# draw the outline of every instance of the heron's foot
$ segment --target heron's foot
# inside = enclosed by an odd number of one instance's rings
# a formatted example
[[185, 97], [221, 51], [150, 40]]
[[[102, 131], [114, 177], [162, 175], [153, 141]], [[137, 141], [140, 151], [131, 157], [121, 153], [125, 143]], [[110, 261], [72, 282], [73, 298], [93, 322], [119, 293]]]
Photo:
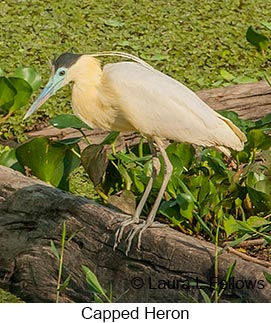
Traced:
[[139, 223], [139, 219], [137, 218], [129, 217], [129, 219], [122, 221], [122, 222], [117, 230], [115, 234], [115, 242], [113, 248], [114, 252], [115, 250], [121, 241], [122, 237], [123, 237], [124, 229], [128, 226], [132, 224], [137, 224]]
[[114, 218], [110, 224], [112, 226], [116, 225], [117, 224], [121, 224], [123, 222], [131, 219], [131, 215], [125, 215], [126, 219], [124, 220], [123, 221], [123, 217]]
[[155, 228], [159, 227], [163, 227], [166, 225], [158, 222], [152, 222], [144, 221], [143, 223], [139, 224], [132, 229], [129, 233], [128, 238], [127, 236], [127, 241], [126, 256], [127, 256], [131, 248], [132, 243], [135, 236], [138, 232], [138, 236], [137, 247], [139, 250], [141, 246], [141, 241], [143, 232], [148, 228], [151, 227]]

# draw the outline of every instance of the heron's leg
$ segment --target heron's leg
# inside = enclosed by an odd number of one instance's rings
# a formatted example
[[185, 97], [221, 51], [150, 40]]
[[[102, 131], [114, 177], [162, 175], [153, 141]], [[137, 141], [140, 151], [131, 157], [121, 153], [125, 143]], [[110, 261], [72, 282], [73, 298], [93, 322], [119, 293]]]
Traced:
[[148, 139], [148, 142], [152, 156], [152, 173], [146, 188], [142, 197], [135, 211], [134, 215], [130, 218], [122, 222], [115, 234], [115, 243], [113, 249], [115, 250], [122, 238], [124, 230], [127, 226], [131, 224], [135, 224], [139, 223], [140, 216], [151, 190], [155, 179], [160, 170], [160, 162], [158, 157], [157, 156], [157, 152], [152, 139]]
[[168, 183], [172, 174], [173, 168], [171, 163], [163, 146], [162, 142], [158, 139], [155, 140], [155, 141], [161, 153], [165, 166], [164, 173], [164, 177], [161, 188], [160, 189], [154, 204], [147, 218], [144, 222], [133, 229], [130, 233], [127, 240], [128, 242], [126, 251], [126, 255], [129, 251], [132, 243], [132, 241], [137, 232], [139, 232], [138, 241], [138, 248], [140, 248], [141, 242], [141, 238], [144, 231], [153, 224], [154, 220], [156, 214], [165, 191]]

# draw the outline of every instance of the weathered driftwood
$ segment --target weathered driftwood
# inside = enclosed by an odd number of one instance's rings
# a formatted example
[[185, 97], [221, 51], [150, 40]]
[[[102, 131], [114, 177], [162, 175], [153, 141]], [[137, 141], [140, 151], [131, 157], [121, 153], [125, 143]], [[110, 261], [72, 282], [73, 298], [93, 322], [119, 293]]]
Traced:
[[261, 82], [253, 83], [236, 85], [219, 88], [203, 90], [196, 92], [200, 97], [215, 110], [228, 110], [237, 112], [241, 118], [253, 120], [258, 119], [262, 117], [271, 112], [271, 87], [264, 81], [259, 81]]
[[[85, 265], [96, 272], [102, 286], [108, 290], [111, 282], [115, 301], [128, 302], [176, 302], [187, 301], [192, 296], [200, 300], [199, 292], [200, 282], [209, 285], [214, 275], [214, 245], [183, 234], [168, 227], [160, 228], [150, 228], [143, 234], [141, 251], [133, 244], [129, 257], [125, 255], [125, 242], [123, 241], [117, 250], [113, 252], [114, 234], [117, 227], [116, 220], [122, 220], [125, 216], [86, 199], [69, 194], [49, 186], [38, 180], [28, 178], [13, 170], [0, 166], [0, 287], [10, 291], [28, 302], [54, 302], [58, 268], [58, 263], [49, 244], [52, 239], [59, 248], [61, 239], [62, 223], [66, 221], [68, 237], [74, 232], [79, 231], [74, 238], [65, 247], [63, 279], [71, 275], [70, 285], [61, 293], [61, 302], [87, 302], [92, 299], [86, 284], [80, 265]], [[239, 296], [243, 301], [258, 302], [271, 302], [271, 286], [264, 280], [263, 271], [269, 271], [262, 266], [245, 261], [225, 251], [219, 257], [219, 280], [223, 279], [230, 264], [237, 261], [231, 284], [234, 288], [226, 293], [230, 299]], [[197, 287], [192, 287], [193, 283], [198, 284]]]

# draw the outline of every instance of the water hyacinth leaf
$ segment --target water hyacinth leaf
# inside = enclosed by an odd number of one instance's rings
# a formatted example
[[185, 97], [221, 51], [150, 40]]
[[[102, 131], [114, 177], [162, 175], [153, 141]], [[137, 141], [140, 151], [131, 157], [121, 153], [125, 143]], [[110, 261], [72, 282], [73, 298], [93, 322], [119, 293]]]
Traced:
[[93, 129], [90, 127], [84, 122], [74, 115], [72, 114], [61, 114], [49, 120], [49, 123], [55, 127], [59, 129], [69, 128], [80, 129], [84, 128], [87, 129], [91, 129], [89, 130]]
[[125, 181], [126, 183], [126, 187], [129, 188], [130, 188], [133, 182], [128, 172], [126, 167], [122, 164], [119, 164], [118, 166], [118, 170], [121, 176]]
[[142, 182], [139, 177], [137, 173], [134, 173], [133, 180], [133, 182], [135, 186], [140, 193], [143, 193], [145, 188], [144, 184]]
[[248, 154], [250, 153], [248, 153], [243, 150], [244, 151], [240, 151], [236, 153], [236, 156], [235, 154], [237, 161], [238, 159], [240, 163], [248, 163], [250, 155]]
[[17, 93], [16, 89], [14, 87], [8, 80], [6, 77], [0, 77], [0, 109], [6, 111], [8, 111], [11, 106], [13, 105], [15, 97]]
[[225, 175], [228, 170], [226, 166], [221, 159], [215, 156], [213, 156], [209, 154], [205, 154], [203, 157], [203, 160], [206, 160], [210, 166], [215, 172], [216, 174]]
[[4, 70], [0, 67], [0, 77], [4, 76], [5, 74]]
[[232, 111], [228, 111], [224, 110], [226, 111], [218, 111], [218, 113], [232, 121], [235, 125], [245, 132], [248, 127], [254, 127], [255, 123], [255, 122], [249, 120], [245, 120], [239, 117], [239, 116], [236, 112]]
[[105, 19], [101, 18], [101, 20], [106, 26], [115, 27], [120, 27], [124, 25], [124, 23], [116, 20], [110, 19]]
[[19, 67], [15, 70], [14, 75], [14, 77], [20, 78], [24, 80], [30, 85], [33, 90], [34, 91], [35, 91], [41, 87], [41, 77], [33, 68], [27, 67]]
[[271, 113], [268, 114], [261, 119], [257, 120], [255, 123], [255, 128], [271, 127]]
[[13, 104], [9, 109], [10, 111], [14, 111], [24, 106], [28, 103], [33, 91], [32, 87], [29, 84], [29, 83], [22, 79], [14, 77], [10, 77], [8, 80], [13, 86], [15, 88], [17, 92], [14, 98], [14, 100]]
[[227, 237], [228, 237], [232, 234], [236, 232], [240, 229], [240, 227], [238, 223], [233, 217], [234, 216], [230, 216], [229, 218], [224, 220], [224, 226]]
[[199, 181], [199, 185], [198, 202], [202, 204], [208, 195], [210, 191], [210, 181], [205, 176], [201, 175], [202, 176], [198, 176]]
[[248, 42], [255, 46], [258, 50], [261, 50], [266, 49], [269, 41], [268, 37], [267, 37], [263, 34], [256, 31], [250, 26], [247, 30], [246, 34], [246, 38]]
[[101, 143], [101, 145], [112, 144], [115, 142], [119, 135], [119, 132], [117, 131], [111, 131]]
[[258, 81], [258, 79], [254, 77], [242, 76], [236, 76], [238, 77], [234, 78], [233, 82], [236, 84], [244, 84], [256, 82]]
[[98, 280], [96, 275], [86, 266], [82, 265], [82, 269], [85, 275], [86, 279], [87, 282], [89, 286], [94, 293], [97, 293], [102, 295], [106, 297], [106, 294], [104, 290], [101, 286]]
[[134, 43], [130, 41], [124, 40], [122, 41], [118, 41], [117, 44], [119, 46], [122, 48], [127, 47], [131, 48], [134, 51], [138, 51], [140, 48], [140, 46], [135, 44], [136, 43]]
[[166, 151], [171, 162], [172, 162], [173, 166], [177, 171], [181, 171], [183, 167], [188, 168], [186, 169], [190, 168], [192, 160], [195, 154], [195, 150], [192, 145], [188, 144], [172, 142], [167, 148]]
[[77, 144], [73, 144], [67, 145], [67, 143], [64, 144], [66, 147], [65, 154], [63, 162], [64, 164], [64, 169], [62, 177], [58, 187], [59, 188], [66, 191], [69, 191], [69, 177], [72, 171], [78, 167], [79, 167], [81, 163], [81, 159], [74, 153], [74, 151], [78, 154], [80, 153], [80, 149], [78, 145]]
[[18, 160], [22, 166], [27, 167], [31, 170], [31, 174], [46, 182], [51, 184], [56, 187], [58, 186], [60, 182], [64, 172], [64, 161], [66, 150], [66, 146], [52, 141], [47, 138], [43, 137], [38, 137], [40, 138], [35, 138], [19, 146], [16, 150], [16, 156]]
[[73, 145], [81, 141], [81, 137], [75, 137], [73, 138], [68, 138], [60, 140], [57, 140], [58, 143], [69, 146]]
[[259, 181], [264, 180], [266, 179], [265, 175], [261, 173], [259, 174], [255, 172], [249, 172], [249, 173], [246, 179], [246, 182], [248, 186], [255, 188], [255, 186]]
[[185, 193], [182, 193], [177, 196], [177, 202], [180, 208], [180, 214], [184, 217], [190, 221], [191, 221], [193, 217], [194, 203], [194, 202], [190, 195]]
[[235, 78], [234, 75], [233, 75], [226, 70], [225, 69], [221, 69], [220, 71], [220, 75], [221, 75], [223, 79], [229, 82], [233, 80]]
[[271, 181], [269, 177], [265, 178], [267, 179], [261, 180], [260, 180], [256, 183], [255, 184], [254, 188], [257, 190], [270, 195], [271, 197]]
[[16, 157], [15, 150], [16, 149], [10, 149], [0, 152], [0, 165], [6, 166], [7, 167], [11, 167], [16, 163], [18, 163], [18, 161]]
[[176, 200], [170, 201], [164, 201], [162, 202], [160, 207], [159, 208], [159, 212], [169, 219], [172, 223], [173, 225], [177, 226], [180, 224], [181, 220], [180, 209]]
[[252, 227], [255, 228], [260, 227], [264, 225], [270, 225], [270, 222], [267, 220], [261, 217], [257, 216], [250, 216], [247, 220], [247, 224]]
[[93, 144], [85, 148], [81, 155], [81, 161], [84, 168], [92, 182], [93, 182], [94, 186], [96, 186], [101, 183], [108, 164], [108, 160], [106, 152], [104, 145], [97, 144]]
[[263, 132], [262, 130], [258, 129], [253, 129], [249, 131], [247, 136], [248, 140], [249, 146], [254, 149], [258, 149], [267, 150], [270, 146], [271, 148], [271, 136], [268, 135]]
[[265, 21], [261, 21], [263, 22], [260, 22], [263, 26], [270, 30], [271, 30], [271, 23]]
[[23, 173], [24, 173], [24, 169], [22, 167], [19, 163], [16, 156], [16, 150], [11, 148], [0, 153], [0, 165], [1, 165], [12, 168], [12, 169], [17, 170]]
[[251, 201], [254, 207], [254, 210], [256, 213], [261, 212], [270, 212], [271, 210], [271, 198], [269, 194], [266, 194], [262, 192], [248, 186], [247, 185], [247, 190]]

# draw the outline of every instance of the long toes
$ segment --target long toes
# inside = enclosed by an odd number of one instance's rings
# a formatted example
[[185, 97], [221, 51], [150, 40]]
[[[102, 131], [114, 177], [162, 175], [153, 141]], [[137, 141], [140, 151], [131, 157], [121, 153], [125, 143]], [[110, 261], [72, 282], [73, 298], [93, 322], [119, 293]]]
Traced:
[[123, 217], [115, 218], [113, 219], [110, 225], [113, 226], [117, 224], [120, 224], [127, 221], [131, 219], [131, 216], [126, 216], [128, 217], [124, 220], [123, 221]]
[[113, 248], [113, 250], [115, 250], [121, 241], [123, 236], [124, 230], [125, 228], [131, 224], [137, 223], [139, 221], [136, 219], [131, 219], [131, 218], [122, 222], [117, 230], [115, 234], [115, 242]]
[[137, 248], [140, 249], [141, 245], [141, 240], [143, 232], [150, 226], [146, 226], [146, 224], [140, 231], [138, 237]]
[[130, 232], [127, 238], [127, 243], [126, 254], [127, 256], [129, 252], [131, 247], [132, 243], [134, 237], [141, 228], [143, 228], [145, 224], [141, 224], [139, 225], [138, 225], [130, 231]]

